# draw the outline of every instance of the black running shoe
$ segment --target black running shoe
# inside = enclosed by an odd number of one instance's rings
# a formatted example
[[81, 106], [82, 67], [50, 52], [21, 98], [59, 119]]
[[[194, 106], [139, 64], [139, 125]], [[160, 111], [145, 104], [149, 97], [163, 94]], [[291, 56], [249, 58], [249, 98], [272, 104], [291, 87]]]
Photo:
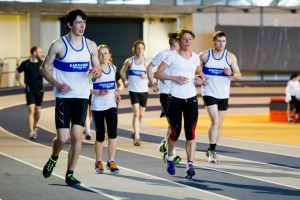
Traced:
[[87, 140], [91, 140], [91, 136], [90, 135], [86, 135], [85, 138]]
[[190, 179], [195, 175], [195, 171], [193, 165], [192, 164], [188, 164], [186, 168], [187, 172], [186, 170], [186, 174], [185, 178]]
[[70, 174], [66, 176], [65, 181], [67, 185], [72, 186], [77, 186], [81, 184], [81, 182], [75, 178], [73, 174]]
[[57, 161], [56, 161], [51, 158], [50, 157], [47, 163], [46, 163], [43, 169], [43, 176], [46, 178], [48, 178], [51, 174], [55, 166]]

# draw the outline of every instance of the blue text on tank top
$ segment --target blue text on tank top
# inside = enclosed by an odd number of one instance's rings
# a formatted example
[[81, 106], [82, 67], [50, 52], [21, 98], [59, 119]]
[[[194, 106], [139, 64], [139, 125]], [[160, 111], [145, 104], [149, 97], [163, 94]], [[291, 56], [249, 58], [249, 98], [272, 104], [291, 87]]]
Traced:
[[55, 59], [53, 64], [55, 68], [62, 71], [71, 72], [87, 72], [89, 68], [90, 64], [90, 62], [63, 62], [59, 60]]
[[202, 70], [204, 74], [208, 75], [217, 76], [229, 76], [224, 73], [224, 69], [214, 68], [209, 68], [205, 66], [203, 66], [203, 70]]
[[140, 74], [145, 73], [147, 72], [144, 70], [129, 70], [128, 73], [128, 75], [133, 76], [140, 76]]
[[115, 89], [115, 81], [109, 81], [107, 82], [93, 83], [93, 89], [98, 90], [111, 90]]

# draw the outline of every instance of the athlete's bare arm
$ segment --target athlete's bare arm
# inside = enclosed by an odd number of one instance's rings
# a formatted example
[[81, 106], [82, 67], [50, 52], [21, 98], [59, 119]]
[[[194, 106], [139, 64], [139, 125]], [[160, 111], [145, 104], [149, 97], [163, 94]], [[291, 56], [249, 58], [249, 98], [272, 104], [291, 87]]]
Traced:
[[50, 70], [56, 57], [61, 58], [62, 58], [66, 50], [65, 46], [61, 38], [52, 43], [50, 47], [47, 55], [41, 67], [41, 69], [40, 71], [42, 76], [51, 84], [55, 87], [63, 94], [65, 94], [72, 90], [72, 89], [69, 85], [65, 83], [61, 83], [54, 79], [54, 78]]
[[127, 58], [125, 61], [123, 66], [120, 72], [120, 74], [125, 86], [128, 86], [128, 81], [126, 75], [127, 72], [129, 68], [132, 64], [132, 60], [131, 58]]
[[232, 68], [233, 74], [231, 74], [233, 79], [236, 80], [240, 80], [241, 78], [241, 73], [239, 67], [237, 63], [237, 59], [235, 55], [230, 52], [228, 52], [228, 61]]
[[207, 80], [209, 79], [205, 77], [204, 76], [202, 70], [202, 65], [200, 64], [197, 68], [195, 72], [196, 77], [195, 80], [195, 85], [201, 85], [206, 86], [208, 84]]
[[154, 80], [153, 76], [153, 72], [152, 71], [155, 66], [151, 61], [147, 67], [147, 73], [148, 79], [150, 83], [150, 84], [153, 88], [154, 93], [155, 92], [159, 92], [159, 90], [158, 86]]
[[[145, 58], [144, 59], [145, 68], [147, 69], [147, 65], [148, 66], [150, 62], [149, 59]], [[148, 72], [144, 73], [141, 73], [141, 78], [143, 78], [147, 79], [148, 78], [147, 73]]]
[[95, 79], [100, 78], [102, 75], [102, 70], [100, 68], [100, 64], [98, 56], [98, 52], [96, 43], [92, 41], [87, 39], [88, 48], [90, 49], [91, 57], [91, 61], [92, 69], [90, 69], [89, 74], [90, 78]]

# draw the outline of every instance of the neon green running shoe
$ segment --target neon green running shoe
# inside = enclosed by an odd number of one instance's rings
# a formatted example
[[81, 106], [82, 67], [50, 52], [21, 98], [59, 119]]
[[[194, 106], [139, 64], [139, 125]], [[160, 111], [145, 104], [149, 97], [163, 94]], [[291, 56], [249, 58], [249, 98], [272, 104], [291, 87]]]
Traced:
[[[176, 154], [173, 155], [174, 160], [174, 164], [177, 165], [181, 162], [181, 157]], [[166, 162], [165, 157], [167, 154], [167, 153], [166, 151], [163, 155], [162, 159], [165, 164]]]
[[181, 157], [179, 155], [175, 154], [173, 156], [175, 165], [179, 164], [181, 161]]
[[166, 141], [164, 139], [164, 142], [163, 140], [159, 146], [159, 148], [158, 148], [161, 153], [166, 153], [167, 151], [166, 145]]

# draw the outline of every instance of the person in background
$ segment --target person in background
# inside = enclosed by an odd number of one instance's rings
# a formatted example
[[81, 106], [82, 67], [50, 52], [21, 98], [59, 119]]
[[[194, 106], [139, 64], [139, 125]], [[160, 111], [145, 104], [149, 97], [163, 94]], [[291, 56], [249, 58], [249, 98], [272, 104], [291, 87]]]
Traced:
[[[43, 101], [44, 91], [43, 82], [43, 78], [40, 72], [40, 68], [42, 64], [42, 49], [38, 46], [33, 46], [30, 50], [30, 58], [22, 62], [20, 66], [16, 69], [15, 73], [15, 77], [19, 83], [21, 87], [25, 89], [27, 106], [27, 121], [29, 128], [29, 136], [31, 140], [37, 139], [37, 132], [38, 130], [37, 125], [41, 115], [41, 109]], [[21, 80], [20, 73], [24, 72], [24, 82]]]
[[[126, 59], [120, 73], [125, 86], [128, 87], [129, 94], [131, 102], [133, 113], [133, 117], [132, 121], [133, 131], [131, 135], [134, 141], [133, 142], [134, 146], [140, 146], [141, 144], [140, 134], [140, 130], [147, 103], [148, 93], [148, 80], [146, 72], [146, 67], [148, 63], [144, 56], [145, 44], [142, 40], [138, 40], [134, 42], [132, 50], [135, 56]], [[127, 78], [127, 71], [128, 73], [128, 81]]]
[[115, 76], [116, 72], [116, 68], [113, 64], [109, 63], [109, 59], [111, 56], [110, 48], [106, 45], [98, 45], [98, 51], [100, 63], [100, 66], [102, 70], [102, 77], [93, 81], [93, 90], [91, 90], [92, 98], [92, 107], [91, 105], [93, 120], [96, 132], [95, 151], [96, 156], [95, 165], [95, 169], [96, 173], [104, 173], [102, 161], [103, 149], [103, 143], [105, 139], [105, 124], [107, 125], [108, 143], [108, 154], [107, 169], [113, 174], [120, 172], [116, 165], [115, 158], [116, 149], [117, 127], [117, 123], [118, 119], [117, 114], [117, 103], [122, 99], [117, 88], [116, 83]]
[[213, 41], [214, 47], [203, 52], [199, 55], [201, 63], [201, 78], [206, 79], [208, 83], [207, 85], [202, 85], [201, 87], [202, 95], [205, 106], [210, 118], [211, 122], [208, 133], [210, 143], [206, 155], [208, 158], [208, 162], [212, 162], [215, 163], [219, 162], [217, 155], [216, 147], [221, 135], [224, 118], [227, 110], [229, 106], [228, 103], [230, 92], [230, 86], [231, 80], [240, 80], [241, 76], [236, 56], [232, 53], [225, 49], [226, 45], [226, 34], [221, 31], [216, 31], [213, 36]]
[[[158, 84], [154, 81], [153, 76], [153, 72], [152, 72], [154, 67], [159, 65], [166, 56], [174, 51], [178, 50], [179, 49], [179, 45], [177, 39], [178, 33], [169, 33], [168, 35], [170, 48], [160, 52], [155, 55], [147, 67], [147, 74], [150, 84], [153, 88], [153, 91], [159, 93], [160, 101], [162, 108], [162, 112], [160, 116], [160, 117], [164, 117], [164, 115], [167, 119], [168, 125], [167, 132], [159, 147], [160, 152], [163, 153], [163, 161], [165, 161], [164, 157], [167, 152], [168, 148], [167, 139], [169, 135], [171, 132], [167, 111], [168, 105], [168, 99], [170, 91], [170, 80], [160, 80], [159, 79]], [[176, 153], [175, 148], [174, 149], [173, 155], [174, 159], [174, 163], [176, 164], [180, 163], [181, 159]], [[165, 75], [170, 73], [168, 68], [167, 67], [164, 71]]]
[[297, 93], [299, 93], [300, 89], [300, 85], [299, 80], [298, 73], [295, 72], [291, 74], [290, 79], [287, 83], [286, 89], [285, 87], [286, 102], [289, 103], [289, 117], [288, 121], [291, 122], [300, 122], [300, 99], [297, 99]]
[[[91, 103], [91, 99], [92, 95], [90, 94], [89, 98], [88, 107], [88, 111], [86, 120], [85, 125], [83, 132], [83, 136], [84, 135], [86, 140], [91, 140], [91, 126], [92, 120]], [[124, 85], [121, 77], [120, 72], [116, 71], [115, 79], [117, 84], [117, 89], [120, 93], [124, 88]], [[113, 59], [112, 61], [111, 52], [110, 55], [109, 63], [113, 64]], [[91, 81], [90, 87], [91, 91], [93, 89], [93, 85]], [[105, 126], [105, 130], [107, 130], [106, 128], [106, 124]], [[118, 102], [117, 105], [118, 107]]]

